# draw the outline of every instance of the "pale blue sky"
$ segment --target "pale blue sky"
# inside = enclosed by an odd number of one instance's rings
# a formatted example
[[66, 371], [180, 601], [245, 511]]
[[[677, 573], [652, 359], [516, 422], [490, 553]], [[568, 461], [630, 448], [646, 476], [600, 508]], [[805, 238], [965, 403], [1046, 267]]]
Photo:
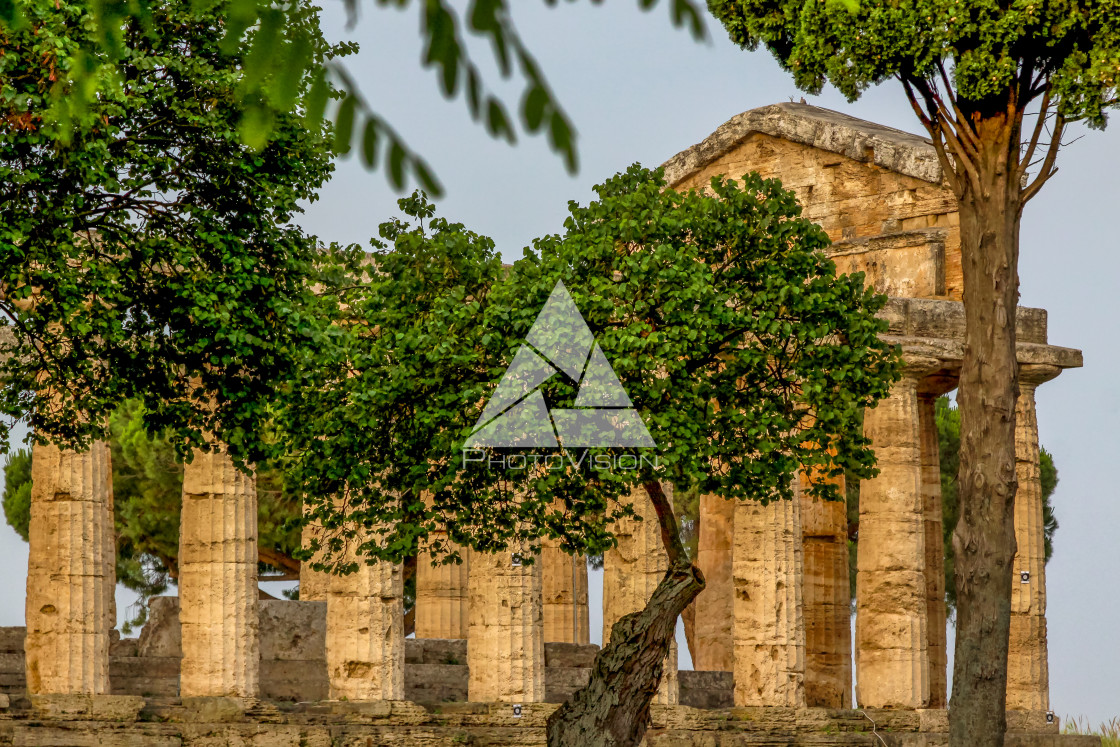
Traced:
[[[738, 112], [803, 96], [766, 53], [745, 53], [725, 40], [721, 27], [709, 21], [711, 44], [698, 44], [670, 26], [665, 2], [648, 14], [638, 11], [636, 0], [618, 0], [606, 5], [518, 2], [515, 20], [578, 128], [582, 167], [577, 177], [569, 176], [542, 138], [529, 138], [513, 148], [489, 139], [469, 118], [462, 101], [445, 102], [438, 94], [433, 72], [421, 70], [417, 11], [367, 10], [352, 35], [364, 50], [348, 64], [369, 99], [432, 164], [448, 190], [439, 212], [495, 239], [506, 260], [516, 259], [532, 237], [560, 231], [568, 200], [588, 201], [593, 184], [636, 161], [653, 166], [697, 142]], [[1023, 222], [1021, 257], [1022, 304], [1049, 310], [1050, 343], [1083, 349], [1086, 368], [1067, 372], [1037, 391], [1041, 442], [1053, 453], [1062, 478], [1053, 500], [1061, 526], [1047, 573], [1052, 706], [1059, 715], [1082, 714], [1094, 722], [1120, 715], [1120, 643], [1115, 632], [1120, 614], [1120, 554], [1115, 551], [1120, 512], [1110, 466], [1120, 453], [1120, 395], [1113, 379], [1120, 362], [1115, 324], [1120, 315], [1120, 264], [1114, 222], [1120, 201], [1120, 131], [1090, 132], [1062, 152], [1059, 172], [1028, 207]], [[396, 214], [395, 199], [380, 173], [369, 173], [347, 160], [300, 223], [325, 241], [366, 242], [380, 223]], [[851, 105], [833, 90], [807, 101], [908, 131], [919, 127], [897, 84], [885, 84]], [[0, 625], [22, 625], [27, 546], [5, 526], [0, 529], [0, 559], [8, 570], [0, 584]], [[342, 13], [330, 3], [329, 33], [343, 38]], [[593, 618], [591, 630], [597, 638], [602, 623]], [[592, 607], [597, 615], [598, 590], [593, 591]]]

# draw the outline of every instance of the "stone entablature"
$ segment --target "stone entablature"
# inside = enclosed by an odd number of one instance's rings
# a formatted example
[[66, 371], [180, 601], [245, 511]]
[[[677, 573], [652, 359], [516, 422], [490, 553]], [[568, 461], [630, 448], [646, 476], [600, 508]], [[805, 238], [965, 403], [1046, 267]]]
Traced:
[[667, 183], [678, 190], [706, 187], [714, 175], [736, 178], [755, 170], [766, 178], [779, 178], [783, 186], [796, 194], [806, 217], [822, 226], [834, 243], [830, 253], [841, 272], [865, 271], [869, 283], [889, 296], [962, 298], [963, 284], [960, 257], [959, 223], [954, 195], [942, 184], [941, 171], [933, 145], [924, 138], [807, 104], [783, 103], [745, 112], [728, 121], [701, 143], [674, 156], [664, 164]]

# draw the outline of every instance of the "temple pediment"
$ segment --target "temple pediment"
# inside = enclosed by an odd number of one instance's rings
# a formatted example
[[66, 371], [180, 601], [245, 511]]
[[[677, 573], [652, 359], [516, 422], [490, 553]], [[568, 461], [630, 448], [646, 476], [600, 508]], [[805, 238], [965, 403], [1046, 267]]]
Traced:
[[679, 190], [705, 187], [715, 175], [737, 178], [754, 170], [766, 178], [776, 178], [796, 194], [806, 217], [822, 226], [834, 243], [831, 254], [841, 273], [865, 272], [867, 283], [889, 296], [962, 299], [959, 223], [954, 195], [942, 181], [941, 167], [931, 142], [925, 138], [807, 104], [782, 103], [741, 113], [718, 128], [702, 142], [675, 155], [663, 164], [668, 185]]

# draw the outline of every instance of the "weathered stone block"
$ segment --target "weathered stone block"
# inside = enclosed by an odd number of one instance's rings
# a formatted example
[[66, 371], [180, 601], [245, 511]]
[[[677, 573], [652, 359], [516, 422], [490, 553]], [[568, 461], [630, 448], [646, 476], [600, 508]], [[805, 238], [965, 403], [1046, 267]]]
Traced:
[[733, 671], [680, 670], [679, 675], [681, 705], [701, 709], [729, 708], [733, 706], [734, 678]]
[[463, 639], [439, 639], [435, 638], [421, 639], [406, 639], [406, 661], [419, 663], [447, 665], [466, 664], [467, 658], [467, 641]]
[[425, 703], [464, 702], [468, 696], [468, 670], [465, 664], [414, 663], [405, 667], [405, 699], [416, 702]]
[[223, 723], [243, 721], [247, 710], [253, 706], [253, 700], [244, 698], [223, 696], [191, 696], [182, 698], [181, 720], [188, 723]]
[[563, 703], [577, 691], [588, 684], [590, 676], [590, 669], [579, 667], [548, 667], [545, 673], [545, 702], [556, 703]]
[[319, 659], [325, 658], [326, 603], [312, 601], [260, 600], [261, 661], [270, 659], [300, 661]]
[[0, 653], [14, 653], [23, 654], [24, 650], [24, 642], [26, 635], [26, 628], [22, 626], [17, 627], [0, 627]]
[[554, 642], [549, 642], [544, 644], [546, 667], [591, 668], [599, 651], [599, 646], [595, 644], [578, 644]]

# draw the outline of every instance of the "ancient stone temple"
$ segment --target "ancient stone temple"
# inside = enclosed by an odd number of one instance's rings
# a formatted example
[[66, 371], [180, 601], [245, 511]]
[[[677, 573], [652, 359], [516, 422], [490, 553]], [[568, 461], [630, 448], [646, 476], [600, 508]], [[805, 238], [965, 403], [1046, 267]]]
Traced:
[[[543, 726], [552, 709], [587, 681], [597, 647], [590, 643], [587, 563], [546, 542], [530, 564], [516, 553], [463, 553], [465, 563], [433, 566], [422, 552], [416, 574], [415, 639], [404, 639], [401, 569], [382, 563], [341, 579], [303, 569], [300, 601], [256, 600], [256, 494], [251, 476], [238, 472], [220, 449], [195, 458], [184, 481], [181, 596], [153, 599], [151, 619], [138, 640], [120, 640], [113, 630], [109, 450], [99, 443], [87, 455], [36, 447], [26, 628], [0, 629], [0, 706], [26, 705], [33, 716], [0, 717], [0, 743], [57, 744], [422, 744], [543, 744]], [[832, 239], [831, 255], [841, 272], [864, 272], [868, 283], [888, 296], [885, 337], [904, 351], [905, 375], [864, 419], [881, 474], [860, 484], [853, 657], [848, 524], [843, 506], [807, 498], [758, 506], [702, 495], [697, 560], [709, 583], [690, 610], [692, 671], [670, 662], [653, 707], [648, 745], [712, 744], [715, 733], [736, 744], [888, 745], [881, 733], [903, 734], [913, 746], [945, 744], [947, 672], [940, 487], [933, 399], [955, 388], [963, 354], [964, 320], [958, 218], [932, 146], [923, 138], [803, 104], [781, 104], [742, 113], [664, 164], [670, 187], [703, 189], [716, 174], [737, 177], [751, 170], [781, 180]], [[1017, 410], [1016, 556], [1008, 681], [1009, 746], [1093, 744], [1060, 735], [1049, 712], [1044, 547], [1035, 392], [1038, 386], [1082, 362], [1080, 352], [1048, 343], [1046, 311], [1020, 307], [1017, 320], [1022, 389]], [[619, 527], [619, 546], [604, 556], [604, 639], [613, 621], [643, 605], [666, 567], [658, 535], [649, 520]], [[648, 499], [634, 495], [639, 514], [646, 514]]]
[[[666, 181], [675, 189], [704, 188], [717, 175], [736, 178], [751, 170], [780, 181], [797, 195], [806, 216], [823, 227], [833, 241], [830, 254], [841, 272], [864, 272], [868, 283], [891, 298], [882, 315], [890, 323], [886, 338], [902, 347], [906, 371], [889, 396], [865, 414], [865, 433], [873, 442], [881, 474], [860, 484], [856, 581], [855, 662], [849, 652], [847, 531], [843, 508], [793, 502], [802, 520], [779, 517], [784, 526], [800, 525], [800, 616], [785, 614], [753, 629], [751, 646], [772, 645], [783, 663], [803, 661], [804, 697], [807, 706], [849, 707], [855, 672], [857, 706], [876, 708], [935, 709], [946, 708], [946, 623], [937, 438], [932, 401], [955, 388], [963, 353], [964, 316], [958, 215], [933, 148], [924, 138], [807, 105], [789, 103], [749, 111], [732, 118], [701, 143], [676, 155], [665, 164]], [[1044, 310], [1020, 308], [1017, 316], [1018, 350], [1022, 381], [1017, 413], [1018, 490], [1015, 509], [1017, 542], [1008, 682], [1008, 708], [1039, 712], [1049, 709], [1046, 648], [1044, 551], [1034, 391], [1037, 385], [1082, 362], [1080, 351], [1049, 345]], [[785, 540], [761, 533], [755, 517], [710, 495], [702, 501], [698, 561], [709, 582], [695, 603], [694, 662], [736, 672], [736, 704], [777, 706], [798, 702], [792, 675], [783, 673], [791, 684], [779, 688], [771, 675], [768, 688], [740, 686], [742, 634], [725, 622], [746, 598], [776, 588], [791, 590]], [[727, 570], [745, 563], [766, 565], [754, 578]], [[765, 561], [754, 558], [761, 541], [775, 549]], [[801, 627], [804, 643], [791, 634], [790, 625]], [[804, 644], [804, 658], [790, 649]]]

